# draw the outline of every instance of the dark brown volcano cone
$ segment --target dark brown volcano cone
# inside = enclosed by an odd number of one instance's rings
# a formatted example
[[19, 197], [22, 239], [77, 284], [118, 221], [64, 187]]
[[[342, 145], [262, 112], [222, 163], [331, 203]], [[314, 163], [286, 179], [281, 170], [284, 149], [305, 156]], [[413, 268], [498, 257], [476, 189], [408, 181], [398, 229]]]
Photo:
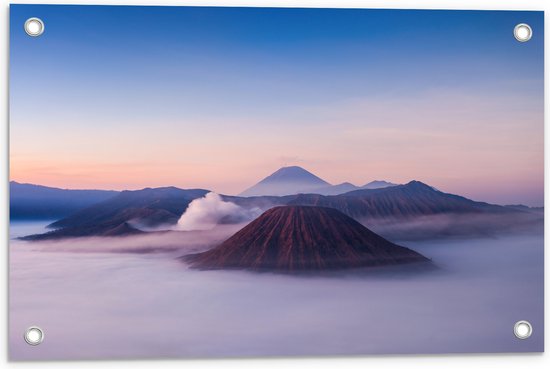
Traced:
[[283, 206], [270, 209], [217, 247], [205, 252], [184, 257], [194, 268], [205, 269], [240, 269], [294, 271], [338, 269], [371, 266], [378, 266], [417, 262], [425, 262], [430, 260], [407, 248], [396, 245], [377, 235], [356, 221], [337, 210], [329, 208], [308, 206]]

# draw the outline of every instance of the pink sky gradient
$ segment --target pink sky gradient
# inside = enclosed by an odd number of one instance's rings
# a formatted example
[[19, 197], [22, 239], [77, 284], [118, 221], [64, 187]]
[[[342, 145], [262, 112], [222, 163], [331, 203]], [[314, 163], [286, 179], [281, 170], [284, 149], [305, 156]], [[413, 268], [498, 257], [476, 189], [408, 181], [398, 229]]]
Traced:
[[[162, 186], [209, 189], [223, 194], [238, 194], [284, 165], [298, 165], [334, 184], [348, 181], [358, 185], [377, 179], [403, 183], [416, 179], [445, 191], [499, 204], [520, 203], [539, 206], [543, 205], [544, 101], [544, 16], [542, 12], [345, 10], [161, 7], [93, 7], [81, 12], [80, 7], [21, 6], [11, 8], [10, 51], [10, 175], [12, 180], [66, 188], [131, 189]], [[41, 14], [56, 24], [40, 37], [31, 40], [20, 25], [29, 17]], [[513, 36], [513, 27], [522, 21], [531, 24], [534, 38], [520, 44]], [[103, 26], [84, 36], [74, 32], [73, 20]], [[180, 24], [186, 24], [186, 33], [181, 33]], [[149, 25], [136, 30], [135, 24]]]
[[374, 97], [343, 100], [320, 106], [308, 106], [283, 110], [272, 116], [255, 115], [227, 118], [210, 111], [199, 119], [185, 118], [159, 121], [150, 124], [136, 116], [125, 124], [105, 117], [102, 125], [94, 125], [95, 114], [83, 115], [79, 124], [70, 126], [62, 111], [54, 120], [39, 125], [11, 124], [11, 180], [68, 188], [132, 189], [172, 185], [185, 188], [200, 187], [226, 194], [237, 194], [283, 165], [299, 165], [334, 184], [349, 181], [359, 186], [376, 178], [403, 184], [413, 179], [421, 180], [446, 192], [457, 193], [474, 199], [498, 203], [526, 203], [532, 205], [543, 205], [543, 114], [540, 102], [511, 95], [494, 97], [481, 91], [477, 95], [437, 90], [411, 97]]

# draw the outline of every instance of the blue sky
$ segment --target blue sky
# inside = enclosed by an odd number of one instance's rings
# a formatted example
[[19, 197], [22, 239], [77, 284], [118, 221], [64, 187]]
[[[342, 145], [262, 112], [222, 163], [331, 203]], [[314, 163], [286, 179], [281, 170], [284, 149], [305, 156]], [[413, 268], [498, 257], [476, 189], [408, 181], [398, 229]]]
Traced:
[[[448, 191], [498, 203], [519, 202], [542, 205], [543, 193], [543, 12], [234, 8], [11, 5], [10, 96], [12, 179], [66, 187], [127, 188], [166, 185], [204, 187], [226, 193], [237, 193], [286, 163], [300, 165], [333, 183], [351, 181], [359, 185], [375, 178], [403, 182], [416, 178]], [[26, 36], [21, 25], [31, 16], [42, 18], [47, 31], [37, 39]], [[519, 44], [511, 35], [514, 25], [521, 22], [529, 23], [535, 32], [531, 41]], [[494, 182], [507, 184], [495, 193]]]

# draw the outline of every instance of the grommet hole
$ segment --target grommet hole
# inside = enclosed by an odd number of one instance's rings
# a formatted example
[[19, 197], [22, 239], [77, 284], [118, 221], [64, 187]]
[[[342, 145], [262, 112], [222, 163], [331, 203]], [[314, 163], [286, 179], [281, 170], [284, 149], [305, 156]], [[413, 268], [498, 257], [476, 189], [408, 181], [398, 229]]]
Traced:
[[41, 19], [34, 17], [26, 20], [24, 24], [24, 29], [26, 33], [30, 36], [35, 37], [39, 36], [43, 33], [45, 28], [44, 23]]
[[34, 346], [38, 345], [43, 342], [44, 337], [44, 333], [42, 329], [38, 327], [34, 326], [33, 327], [29, 327], [25, 332], [24, 338], [26, 342], [30, 345]]
[[533, 328], [532, 330], [532, 325], [527, 321], [522, 320], [524, 321], [519, 321], [515, 323], [514, 328], [514, 333], [517, 338], [521, 339], [525, 339], [529, 338], [532, 334]]
[[519, 23], [521, 24], [516, 25], [514, 29], [514, 36], [518, 41], [522, 42], [526, 42], [530, 40], [532, 36], [532, 31], [531, 27], [527, 24], [523, 23]]

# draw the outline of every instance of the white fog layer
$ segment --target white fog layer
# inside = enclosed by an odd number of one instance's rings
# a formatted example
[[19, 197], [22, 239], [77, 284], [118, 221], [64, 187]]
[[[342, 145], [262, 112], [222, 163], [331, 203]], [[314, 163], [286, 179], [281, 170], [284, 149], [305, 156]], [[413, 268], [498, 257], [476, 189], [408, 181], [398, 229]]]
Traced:
[[[10, 248], [10, 358], [15, 359], [51, 359], [185, 357], [231, 357], [277, 355], [319, 355], [397, 353], [496, 352], [543, 350], [543, 236], [512, 236], [467, 240], [399, 243], [432, 258], [439, 271], [401, 274], [397, 272], [365, 274], [350, 272], [334, 276], [308, 277], [238, 271], [201, 271], [189, 269], [178, 257], [211, 246], [236, 229], [223, 229], [210, 238], [211, 245], [202, 246], [194, 233], [148, 235], [141, 238], [74, 239], [69, 241], [36, 243], [12, 241]], [[32, 325], [38, 325], [46, 331], [45, 341], [38, 347], [28, 346], [22, 339], [23, 330]], [[528, 319], [534, 326], [533, 337], [519, 341], [512, 332], [514, 321]], [[11, 237], [29, 233], [29, 224], [13, 223]]]

